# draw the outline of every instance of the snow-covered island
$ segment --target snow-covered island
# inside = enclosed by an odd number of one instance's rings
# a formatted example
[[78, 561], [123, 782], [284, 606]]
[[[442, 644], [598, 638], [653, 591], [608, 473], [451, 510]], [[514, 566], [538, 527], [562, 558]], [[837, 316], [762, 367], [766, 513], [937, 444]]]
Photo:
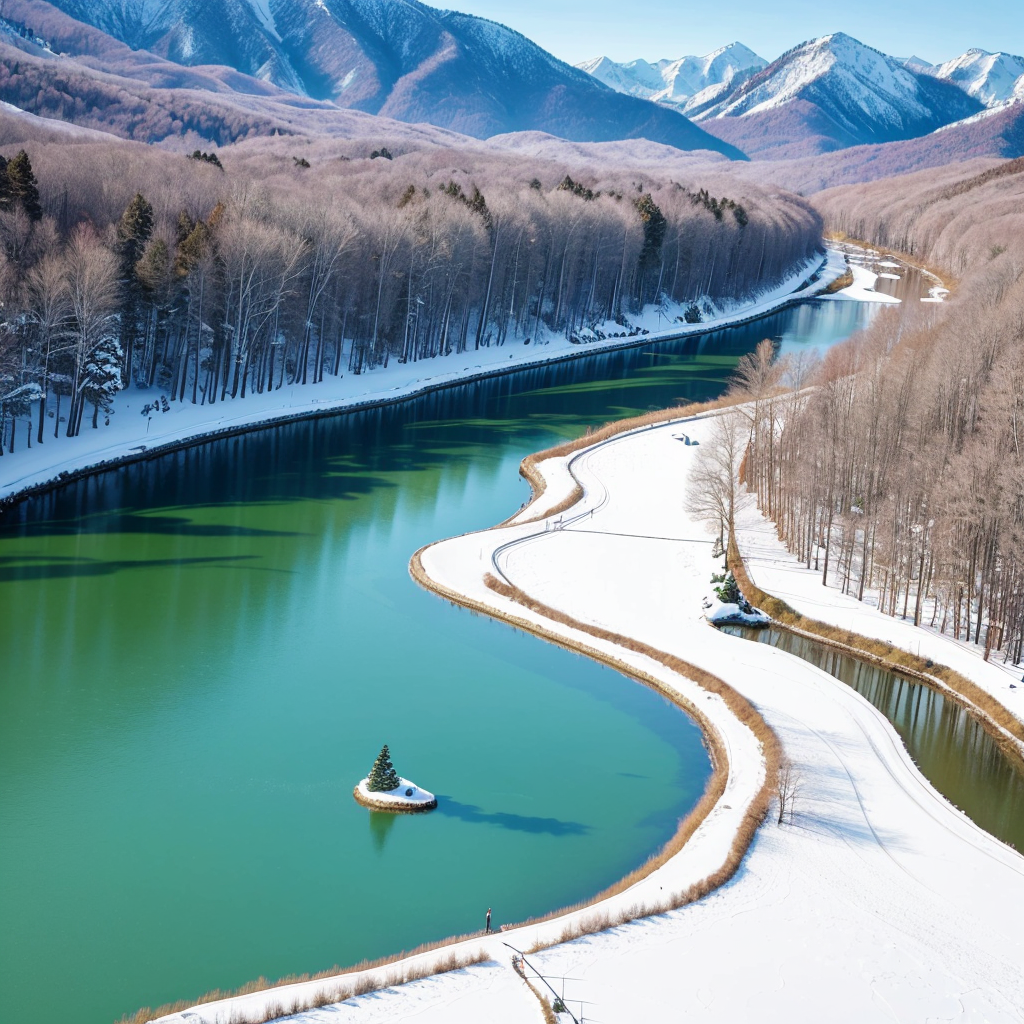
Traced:
[[374, 792], [368, 789], [368, 778], [363, 778], [352, 792], [357, 801], [373, 810], [393, 812], [422, 812], [437, 808], [437, 800], [435, 795], [417, 786], [407, 779], [399, 778], [399, 785], [390, 791]]
[[354, 798], [361, 804], [373, 810], [397, 813], [412, 813], [429, 811], [437, 807], [437, 800], [434, 794], [417, 786], [413, 782], [397, 775], [390, 759], [389, 748], [385, 743], [368, 776], [360, 781], [353, 791]]

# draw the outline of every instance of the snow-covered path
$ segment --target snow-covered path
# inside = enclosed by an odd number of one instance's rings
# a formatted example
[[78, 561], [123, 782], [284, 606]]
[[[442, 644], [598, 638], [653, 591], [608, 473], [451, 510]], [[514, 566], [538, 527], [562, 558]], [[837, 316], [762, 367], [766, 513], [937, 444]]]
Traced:
[[[586, 1015], [607, 1024], [660, 1020], [798, 1022], [984, 1021], [1005, 1024], [1024, 1021], [1024, 938], [1024, 858], [980, 830], [922, 779], [886, 718], [850, 688], [784, 651], [721, 634], [702, 621], [701, 604], [713, 568], [710, 537], [683, 512], [687, 478], [701, 447], [682, 444], [677, 435], [706, 436], [707, 418], [625, 434], [568, 458], [585, 491], [583, 500], [551, 521], [528, 522], [530, 509], [504, 528], [443, 542], [424, 551], [421, 563], [433, 581], [467, 598], [602, 650], [657, 676], [704, 710], [729, 752], [730, 774], [727, 791], [687, 845], [663, 867], [608, 903], [614, 908], [654, 899], [699, 880], [716, 869], [762, 777], [758, 743], [721, 702], [644, 656], [617, 649], [505, 600], [483, 585], [484, 574], [498, 570], [532, 597], [581, 621], [631, 636], [719, 675], [756, 704], [796, 766], [801, 784], [792, 823], [763, 825], [740, 871], [730, 883], [693, 905], [548, 948], [530, 959], [548, 975], [570, 977], [565, 996], [585, 1000]], [[565, 919], [465, 943], [467, 949], [485, 948], [497, 961], [297, 1015], [306, 1022], [405, 1021], [436, 1024], [541, 1020], [537, 1003], [507, 966], [506, 940], [519, 948], [559, 939]], [[564, 459], [541, 463], [551, 502], [573, 485]], [[746, 547], [767, 536], [749, 507], [743, 514]], [[203, 1007], [191, 1022], [227, 1020], [231, 1005]], [[255, 1010], [266, 996], [259, 993], [233, 1009]], [[769, 590], [775, 580], [757, 563], [757, 579]], [[815, 601], [810, 582], [803, 582], [803, 600]], [[792, 576], [775, 550], [776, 571]], [[817, 601], [840, 608], [824, 590]]]
[[594, 1017], [609, 1020], [654, 1019], [671, 1007], [686, 1007], [685, 1019], [706, 1020], [926, 1020], [1024, 1020], [1023, 944], [1016, 923], [1024, 909], [1024, 859], [989, 837], [939, 796], [916, 770], [887, 720], [854, 691], [805, 663], [776, 650], [716, 633], [700, 621], [700, 601], [715, 563], [710, 557], [710, 539], [683, 512], [687, 472], [700, 448], [681, 444], [675, 433], [701, 439], [707, 420], [628, 436], [577, 456], [574, 466], [594, 513], [573, 522], [571, 510], [566, 528], [505, 550], [497, 562], [515, 584], [547, 604], [677, 654], [722, 676], [758, 706], [799, 768], [803, 783], [795, 824], [763, 828], [739, 879], [696, 906], [554, 950], [544, 956], [546, 970], [584, 979], [576, 985], [581, 996], [595, 1001]]

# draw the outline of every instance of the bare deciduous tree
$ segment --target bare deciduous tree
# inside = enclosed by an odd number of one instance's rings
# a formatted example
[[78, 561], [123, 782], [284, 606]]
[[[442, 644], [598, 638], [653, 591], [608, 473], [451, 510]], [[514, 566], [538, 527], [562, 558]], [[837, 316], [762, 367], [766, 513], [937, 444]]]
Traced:
[[796, 802], [802, 787], [802, 779], [799, 770], [787, 756], [780, 764], [778, 777], [777, 792], [778, 811], [777, 816], [777, 824], [781, 825], [788, 821], [792, 823]]
[[707, 522], [717, 529], [719, 546], [726, 550], [734, 528], [738, 496], [738, 473], [747, 443], [747, 425], [739, 411], [729, 411], [714, 417], [708, 437], [699, 447], [694, 468], [689, 478], [686, 511], [696, 519]]

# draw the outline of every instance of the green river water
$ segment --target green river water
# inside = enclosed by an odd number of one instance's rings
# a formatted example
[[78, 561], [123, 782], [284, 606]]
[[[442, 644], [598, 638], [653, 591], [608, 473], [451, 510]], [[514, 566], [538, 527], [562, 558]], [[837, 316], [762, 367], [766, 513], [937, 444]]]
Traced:
[[[522, 456], [613, 418], [719, 394], [738, 357], [767, 335], [787, 349], [830, 345], [863, 324], [878, 307], [817, 301], [704, 339], [659, 343], [456, 388], [384, 409], [277, 427], [108, 472], [23, 503], [0, 523], [0, 1007], [4, 1022], [107, 1024], [127, 1011], [249, 981], [344, 964], [480, 927], [489, 906], [497, 922], [519, 920], [588, 897], [634, 868], [666, 840], [701, 793], [710, 767], [696, 726], [662, 698], [603, 667], [446, 603], [418, 588], [406, 574], [409, 555], [426, 542], [500, 522], [529, 496], [517, 468]], [[384, 741], [390, 744], [398, 771], [440, 795], [440, 809], [426, 816], [371, 815], [350, 796]]]

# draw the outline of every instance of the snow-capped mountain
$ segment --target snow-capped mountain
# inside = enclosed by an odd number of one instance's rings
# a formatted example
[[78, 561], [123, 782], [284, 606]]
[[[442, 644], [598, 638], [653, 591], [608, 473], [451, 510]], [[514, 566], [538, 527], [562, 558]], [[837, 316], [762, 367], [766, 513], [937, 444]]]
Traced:
[[622, 93], [648, 99], [665, 89], [665, 83], [658, 68], [670, 62], [661, 60], [653, 64], [641, 59], [625, 62], [616, 62], [605, 56], [601, 56], [578, 63], [575, 67], [591, 75], [610, 88]]
[[956, 84], [969, 95], [977, 99], [987, 107], [994, 107], [1024, 92], [1024, 57], [1001, 52], [991, 53], [975, 48], [927, 71], [933, 76]]
[[[522, 130], [540, 130], [575, 141], [607, 141], [641, 137], [683, 149], [713, 149], [735, 158], [743, 154], [706, 133], [677, 112], [636, 97], [613, 92], [582, 71], [569, 66], [513, 30], [481, 18], [429, 7], [417, 0], [54, 0], [54, 7], [129, 44], [183, 65], [222, 64], [292, 91], [342, 106], [409, 122], [426, 122], [477, 137]], [[7, 4], [48, 8], [41, 0], [6, 0]]]
[[696, 97], [703, 95], [706, 103], [709, 94], [717, 96], [736, 84], [740, 79], [764, 68], [768, 62], [741, 43], [735, 42], [702, 56], [686, 56], [673, 60], [662, 59], [653, 64], [641, 59], [618, 64], [606, 57], [593, 58], [575, 65], [617, 91], [681, 108], [686, 111]]
[[896, 58], [899, 63], [913, 71], [921, 73], [929, 73], [935, 66], [915, 55], [905, 58]]
[[950, 82], [917, 71], [841, 32], [801, 43], [723, 97], [695, 115], [695, 119], [711, 132], [758, 153], [775, 149], [774, 156], [798, 156], [861, 144], [913, 138], [980, 111], [982, 103]]

